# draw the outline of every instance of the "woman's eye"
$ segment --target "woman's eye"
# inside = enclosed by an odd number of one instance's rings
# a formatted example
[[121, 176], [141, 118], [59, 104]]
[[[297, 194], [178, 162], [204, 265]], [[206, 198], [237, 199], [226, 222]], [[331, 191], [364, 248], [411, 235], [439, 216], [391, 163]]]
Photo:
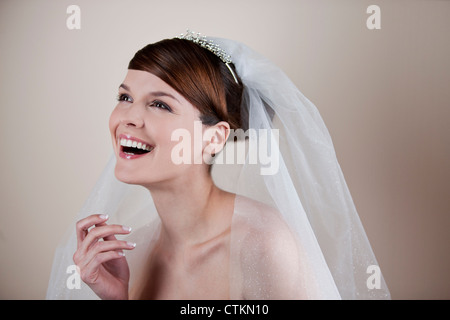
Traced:
[[155, 107], [160, 109], [164, 109], [170, 112], [172, 112], [171, 108], [164, 103], [159, 101], [153, 101], [150, 105], [150, 106]]
[[132, 100], [130, 96], [126, 94], [119, 94], [117, 98], [118, 101], [132, 102]]

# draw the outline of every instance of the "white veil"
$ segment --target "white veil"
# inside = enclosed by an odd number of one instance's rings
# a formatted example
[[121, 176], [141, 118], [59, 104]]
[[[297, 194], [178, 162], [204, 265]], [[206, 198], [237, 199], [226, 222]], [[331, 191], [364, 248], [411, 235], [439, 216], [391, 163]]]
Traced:
[[[230, 269], [230, 299], [240, 299], [243, 291], [252, 299], [291, 298], [332, 299], [389, 299], [390, 295], [357, 213], [336, 157], [332, 141], [317, 109], [295, 86], [279, 68], [243, 44], [231, 40], [211, 38], [232, 57], [236, 71], [244, 86], [242, 114], [247, 115], [248, 129], [245, 133], [247, 137], [236, 142], [230, 139], [222, 153], [218, 155], [212, 169], [213, 179], [219, 187], [237, 194], [231, 230]], [[142, 187], [123, 184], [114, 177], [115, 159], [113, 155], [75, 221], [97, 212], [110, 215], [109, 222], [130, 226], [135, 230], [128, 238], [137, 243], [136, 249], [126, 253], [131, 273], [130, 288], [138, 285], [143, 265], [159, 232], [160, 220], [147, 190]], [[46, 299], [82, 299], [97, 298], [87, 285], [79, 282], [69, 266], [73, 266], [72, 256], [76, 249], [75, 224], [56, 252]], [[273, 252], [263, 252], [260, 243], [273, 244]], [[239, 150], [245, 150], [244, 161], [238, 161]], [[275, 279], [281, 288], [268, 287]], [[286, 237], [294, 239], [295, 245], [275, 245], [290, 243]], [[283, 289], [283, 283], [292, 284]], [[235, 159], [231, 165], [227, 159]]]

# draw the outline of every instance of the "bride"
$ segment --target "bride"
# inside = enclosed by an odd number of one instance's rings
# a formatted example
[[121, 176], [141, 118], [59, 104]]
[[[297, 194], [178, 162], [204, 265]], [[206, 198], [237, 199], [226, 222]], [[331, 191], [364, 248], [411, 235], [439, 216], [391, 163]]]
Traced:
[[[377, 264], [358, 217], [335, 156], [330, 137], [316, 109], [295, 87], [278, 68], [240, 43], [223, 39], [210, 39], [189, 31], [180, 37], [151, 44], [138, 51], [129, 63], [127, 75], [119, 86], [118, 103], [111, 115], [109, 125], [114, 152], [114, 156], [79, 216], [74, 233], [56, 255], [47, 298], [87, 297], [93, 293], [101, 299], [304, 299], [389, 298], [389, 292], [381, 276], [381, 285], [376, 288], [367, 285], [367, 268]], [[68, 255], [72, 258], [86, 287], [76, 290], [64, 288], [64, 270], [68, 265]], [[277, 156], [278, 169], [264, 175], [260, 169], [268, 164], [261, 161], [264, 152]], [[233, 159], [233, 149], [240, 144], [247, 148], [247, 157], [243, 163]], [[255, 144], [263, 139], [253, 129], [268, 129], [277, 134], [262, 144]], [[221, 164], [220, 157], [234, 160], [232, 164]], [[251, 133], [235, 139], [237, 130]], [[263, 145], [268, 150], [255, 150]]]

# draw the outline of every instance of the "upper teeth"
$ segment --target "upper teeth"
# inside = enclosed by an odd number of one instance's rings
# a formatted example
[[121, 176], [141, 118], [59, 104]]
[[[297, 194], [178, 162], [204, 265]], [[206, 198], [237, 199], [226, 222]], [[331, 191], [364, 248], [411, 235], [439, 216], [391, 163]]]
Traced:
[[136, 141], [123, 138], [121, 139], [120, 140], [120, 145], [123, 146], [136, 148], [148, 151], [152, 151], [152, 147], [151, 146], [144, 143], [138, 142]]

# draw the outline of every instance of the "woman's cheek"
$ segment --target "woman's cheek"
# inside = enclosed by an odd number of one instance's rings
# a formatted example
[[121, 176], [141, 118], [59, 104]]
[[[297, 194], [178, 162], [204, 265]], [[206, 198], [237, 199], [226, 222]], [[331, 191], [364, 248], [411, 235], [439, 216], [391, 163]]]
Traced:
[[118, 115], [119, 112], [118, 111], [116, 107], [112, 112], [109, 119], [109, 128], [113, 146], [115, 152], [117, 151], [116, 148], [117, 148], [116, 141], [116, 133], [119, 123], [120, 123]]

